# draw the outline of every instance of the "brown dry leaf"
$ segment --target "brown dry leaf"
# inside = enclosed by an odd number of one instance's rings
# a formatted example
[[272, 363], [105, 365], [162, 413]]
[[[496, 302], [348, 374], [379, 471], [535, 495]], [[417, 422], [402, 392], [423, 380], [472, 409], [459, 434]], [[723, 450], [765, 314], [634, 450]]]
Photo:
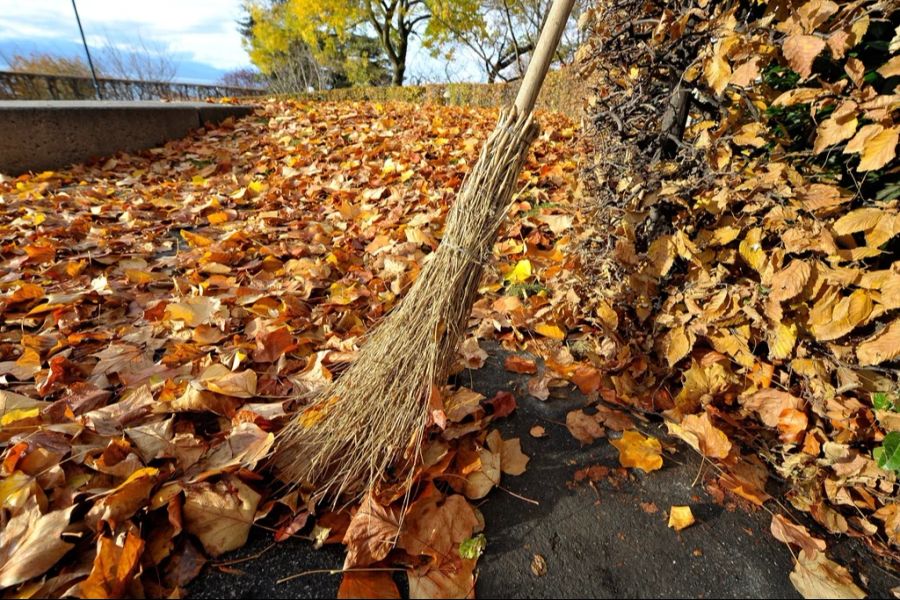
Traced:
[[451, 557], [458, 557], [459, 544], [470, 538], [482, 528], [482, 520], [463, 495], [453, 494], [445, 497], [431, 485], [410, 507], [405, 517], [397, 545], [413, 556], [430, 556], [437, 564]]
[[826, 43], [824, 39], [811, 35], [794, 34], [786, 38], [783, 44], [783, 49], [784, 55], [793, 70], [800, 74], [803, 79], [808, 78], [812, 73], [812, 68], [815, 58], [824, 50]]
[[257, 379], [256, 371], [248, 370], [237, 372], [232, 371], [220, 363], [214, 363], [209, 366], [200, 374], [198, 381], [202, 387], [210, 391], [231, 397], [244, 398], [256, 397]]
[[625, 431], [620, 439], [610, 441], [619, 451], [619, 459], [621, 466], [639, 468], [648, 473], [660, 469], [663, 464], [661, 453], [662, 449], [660, 442], [655, 438], [644, 435], [636, 431]]
[[602, 427], [595, 416], [589, 415], [578, 409], [568, 412], [566, 418], [566, 426], [572, 436], [583, 444], [590, 444], [600, 437], [604, 437], [606, 433], [604, 427]]
[[440, 566], [427, 568], [424, 572], [413, 570], [407, 570], [409, 586], [409, 598], [414, 599], [463, 598], [475, 598], [475, 584], [474, 569], [476, 561], [456, 558], [444, 561]]
[[877, 73], [886, 79], [895, 76], [900, 75], [900, 55], [895, 55], [883, 65], [877, 69]]
[[92, 507], [86, 518], [89, 523], [108, 522], [114, 526], [128, 519], [149, 502], [149, 495], [156, 483], [159, 475], [159, 469], [147, 467], [134, 472], [121, 484], [110, 492]]
[[471, 499], [480, 499], [487, 495], [494, 486], [499, 485], [501, 476], [501, 456], [499, 452], [494, 452], [489, 449], [485, 448], [478, 451], [478, 455], [480, 462], [479, 468], [467, 475], [465, 483], [465, 496]]
[[676, 531], [680, 531], [694, 524], [695, 520], [694, 516], [689, 506], [671, 506], [668, 522], [668, 527], [673, 529]]
[[372, 494], [368, 494], [351, 520], [344, 537], [343, 542], [347, 547], [347, 554], [344, 565], [344, 569], [368, 566], [385, 558], [395, 545], [400, 533], [400, 512], [395, 508], [380, 505]]
[[823, 552], [827, 548], [824, 540], [812, 536], [806, 528], [801, 525], [793, 524], [780, 514], [776, 513], [773, 516], [770, 528], [773, 536], [780, 541], [800, 547], [804, 551], [811, 555], [818, 551]]
[[708, 413], [704, 412], [700, 415], [688, 415], [683, 418], [680, 425], [667, 420], [666, 425], [670, 434], [674, 435], [687, 443], [696, 450], [706, 457], [724, 459], [729, 455], [732, 445], [726, 434], [711, 423]]
[[535, 425], [530, 428], [529, 433], [532, 437], [537, 438], [542, 438], [548, 436], [544, 427], [539, 425]]
[[0, 541], [0, 588], [10, 587], [42, 575], [62, 558], [74, 545], [61, 539], [61, 534], [68, 528], [70, 516], [75, 506], [42, 514], [33, 495], [26, 504], [21, 512], [13, 516], [5, 525]]
[[183, 510], [186, 530], [199, 539], [207, 553], [214, 557], [243, 546], [246, 542], [261, 496], [235, 476], [230, 476], [214, 484], [206, 483], [195, 484], [185, 488], [185, 498]]
[[539, 554], [534, 554], [531, 564], [531, 573], [537, 577], [541, 577], [547, 574], [547, 566], [545, 558]]
[[759, 415], [761, 421], [766, 425], [773, 428], [777, 427], [783, 412], [788, 409], [800, 410], [805, 406], [803, 400], [789, 393], [773, 389], [762, 389], [741, 400], [743, 405], [747, 409], [756, 411]]
[[865, 598], [866, 594], [856, 585], [847, 569], [828, 559], [824, 552], [818, 550], [811, 554], [804, 550], [799, 553], [793, 570], [790, 575], [790, 580], [799, 593], [805, 598]]
[[466, 369], [479, 369], [483, 367], [488, 355], [479, 345], [477, 338], [473, 337], [468, 337], [460, 346], [459, 351], [463, 358], [463, 363]]
[[126, 590], [132, 580], [139, 563], [144, 547], [144, 542], [135, 528], [128, 530], [124, 536], [111, 537], [101, 536], [97, 543], [97, 552], [90, 575], [78, 587], [79, 596], [86, 598], [121, 598], [126, 596]]
[[347, 571], [343, 575], [337, 594], [337, 599], [397, 599], [401, 598], [399, 590], [390, 573], [386, 572], [369, 572]]
[[519, 438], [510, 439], [502, 441], [501, 458], [501, 471], [506, 474], [516, 476], [523, 474], [530, 459], [529, 457], [522, 452]]

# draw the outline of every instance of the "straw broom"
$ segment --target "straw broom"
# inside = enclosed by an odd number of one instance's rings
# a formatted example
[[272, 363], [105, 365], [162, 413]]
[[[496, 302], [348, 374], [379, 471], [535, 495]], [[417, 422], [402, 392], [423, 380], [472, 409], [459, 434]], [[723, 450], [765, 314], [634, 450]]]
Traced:
[[418, 458], [434, 391], [446, 383], [486, 265], [490, 259], [497, 232], [509, 206], [525, 156], [539, 129], [532, 119], [533, 107], [575, 0], [554, 0], [513, 107], [503, 111], [447, 218], [444, 235], [437, 250], [429, 256], [406, 296], [365, 339], [356, 359], [338, 379], [316, 393], [307, 406], [282, 430], [275, 447], [274, 466], [282, 479], [314, 490], [317, 498], [357, 497], [389, 475], [392, 466], [409, 477]]

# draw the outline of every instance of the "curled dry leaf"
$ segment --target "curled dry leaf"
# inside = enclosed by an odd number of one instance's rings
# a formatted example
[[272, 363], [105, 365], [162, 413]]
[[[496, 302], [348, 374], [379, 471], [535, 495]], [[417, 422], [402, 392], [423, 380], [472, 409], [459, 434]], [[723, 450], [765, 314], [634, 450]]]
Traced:
[[566, 426], [572, 436], [583, 444], [591, 444], [597, 439], [605, 436], [606, 432], [604, 428], [598, 422], [596, 415], [587, 415], [582, 409], [579, 409], [568, 412], [566, 418]]
[[732, 445], [726, 434], [711, 423], [708, 413], [704, 412], [700, 415], [687, 415], [679, 425], [668, 420], [666, 423], [669, 433], [681, 439], [703, 455], [710, 458], [724, 459], [729, 455]]
[[669, 513], [668, 526], [676, 531], [680, 531], [694, 524], [695, 520], [694, 516], [689, 506], [672, 506]]
[[770, 528], [773, 536], [777, 539], [787, 544], [798, 546], [810, 556], [814, 555], [817, 552], [824, 552], [826, 548], [824, 540], [812, 536], [806, 528], [800, 525], [789, 522], [783, 515], [776, 513], [773, 516]]

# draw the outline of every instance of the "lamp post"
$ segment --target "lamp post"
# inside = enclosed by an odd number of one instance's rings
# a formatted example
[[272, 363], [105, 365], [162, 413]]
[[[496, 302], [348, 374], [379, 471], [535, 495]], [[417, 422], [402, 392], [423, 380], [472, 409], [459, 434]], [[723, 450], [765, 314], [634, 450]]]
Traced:
[[98, 83], [96, 74], [84, 33], [78, 12], [75, 0], [71, 0], [76, 19], [83, 44], [89, 67], [91, 72], [92, 80], [96, 95], [98, 100], [102, 100], [102, 94]]

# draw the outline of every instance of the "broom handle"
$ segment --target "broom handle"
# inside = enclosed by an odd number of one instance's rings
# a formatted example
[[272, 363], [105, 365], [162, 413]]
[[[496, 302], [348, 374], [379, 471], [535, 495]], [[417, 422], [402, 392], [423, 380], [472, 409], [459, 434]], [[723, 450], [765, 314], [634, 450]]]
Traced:
[[554, 0], [542, 31], [515, 100], [515, 105], [520, 115], [530, 113], [533, 109], [538, 95], [547, 72], [564, 30], [575, 0]]

